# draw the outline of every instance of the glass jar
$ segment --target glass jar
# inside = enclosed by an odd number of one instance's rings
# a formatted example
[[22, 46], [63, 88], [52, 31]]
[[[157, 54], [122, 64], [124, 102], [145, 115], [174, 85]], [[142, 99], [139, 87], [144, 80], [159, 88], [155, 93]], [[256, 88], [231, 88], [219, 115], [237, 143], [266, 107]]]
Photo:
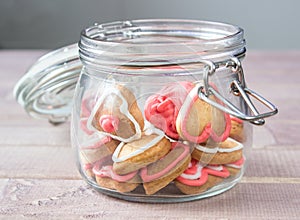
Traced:
[[[233, 187], [242, 177], [245, 167], [247, 149], [252, 145], [252, 124], [260, 125], [264, 124], [264, 118], [276, 114], [277, 110], [272, 104], [256, 93], [246, 87], [241, 61], [245, 55], [245, 42], [242, 29], [234, 25], [212, 22], [188, 20], [137, 20], [104, 24], [96, 24], [82, 31], [79, 46], [79, 56], [83, 67], [79, 64], [76, 44], [60, 49], [40, 59], [37, 63], [17, 85], [15, 91], [16, 97], [31, 115], [48, 118], [52, 123], [59, 123], [67, 120], [71, 108], [70, 103], [73, 96], [73, 104], [71, 122], [71, 140], [77, 155], [78, 168], [84, 180], [101, 192], [116, 197], [131, 201], [154, 202], [180, 202], [204, 198], [219, 194]], [[254, 98], [267, 107], [268, 111], [260, 114], [252, 103]], [[76, 81], [75, 97], [72, 92]]]

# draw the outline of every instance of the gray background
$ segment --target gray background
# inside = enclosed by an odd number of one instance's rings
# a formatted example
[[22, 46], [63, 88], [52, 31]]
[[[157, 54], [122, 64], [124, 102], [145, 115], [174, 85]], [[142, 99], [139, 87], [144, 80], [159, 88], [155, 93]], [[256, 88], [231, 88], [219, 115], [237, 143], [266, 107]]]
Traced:
[[247, 47], [250, 49], [272, 49], [276, 50], [285, 49], [300, 49], [300, 32], [299, 28], [300, 14], [300, 1], [294, 0], [271, 1], [255, 0], [243, 1], [225, 0], [227, 1], [217, 0], [204, 1], [198, 0], [104, 0], [0, 0], [0, 49], [31, 48], [54, 49], [78, 41], [81, 30], [95, 22], [99, 23], [120, 20], [151, 18], [174, 18], [197, 19], [219, 21], [235, 24], [242, 27], [245, 31], [245, 36], [247, 40]]

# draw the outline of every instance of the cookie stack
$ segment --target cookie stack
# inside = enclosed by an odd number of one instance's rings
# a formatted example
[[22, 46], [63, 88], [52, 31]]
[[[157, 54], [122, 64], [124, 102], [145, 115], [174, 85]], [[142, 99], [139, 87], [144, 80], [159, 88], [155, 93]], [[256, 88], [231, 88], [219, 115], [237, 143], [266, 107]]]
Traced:
[[[80, 163], [86, 175], [96, 182], [100, 187], [117, 191], [121, 193], [135, 190], [138, 186], [142, 185], [146, 195], [152, 195], [171, 184], [176, 186], [183, 194], [195, 194], [202, 193], [232, 176], [236, 176], [244, 165], [243, 146], [245, 139], [242, 121], [231, 117], [227, 114], [211, 106], [199, 98], [198, 93], [203, 84], [185, 81], [168, 84], [155, 94], [148, 96], [141, 110], [132, 91], [123, 85], [117, 84], [107, 86], [94, 98], [85, 98], [82, 102], [80, 124], [82, 134], [78, 141], [80, 148]], [[217, 98], [211, 95], [210, 99], [222, 104]]]

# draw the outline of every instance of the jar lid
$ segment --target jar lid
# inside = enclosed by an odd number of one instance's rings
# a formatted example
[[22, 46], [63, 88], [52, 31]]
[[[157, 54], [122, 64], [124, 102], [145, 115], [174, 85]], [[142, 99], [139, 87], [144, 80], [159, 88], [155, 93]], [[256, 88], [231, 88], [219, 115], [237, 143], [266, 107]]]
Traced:
[[32, 116], [36, 118], [47, 118], [51, 123], [56, 124], [61, 123], [66, 121], [70, 115], [72, 106], [72, 100], [77, 80], [81, 71], [82, 65], [79, 59], [78, 50], [78, 44], [72, 44], [48, 53], [41, 57], [25, 74], [14, 87], [14, 95], [20, 105]]

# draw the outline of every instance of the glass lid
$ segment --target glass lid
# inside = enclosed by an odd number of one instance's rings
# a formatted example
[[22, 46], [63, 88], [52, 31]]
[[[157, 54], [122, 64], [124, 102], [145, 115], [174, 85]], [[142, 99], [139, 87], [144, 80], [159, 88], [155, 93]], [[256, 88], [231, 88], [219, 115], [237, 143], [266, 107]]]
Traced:
[[18, 103], [32, 116], [36, 118], [47, 118], [51, 123], [56, 124], [61, 123], [66, 121], [70, 115], [72, 106], [72, 100], [75, 88], [82, 66], [82, 65], [79, 59], [78, 50], [78, 44], [73, 44], [58, 49], [43, 56], [31, 67], [19, 81], [14, 88], [14, 95]]

